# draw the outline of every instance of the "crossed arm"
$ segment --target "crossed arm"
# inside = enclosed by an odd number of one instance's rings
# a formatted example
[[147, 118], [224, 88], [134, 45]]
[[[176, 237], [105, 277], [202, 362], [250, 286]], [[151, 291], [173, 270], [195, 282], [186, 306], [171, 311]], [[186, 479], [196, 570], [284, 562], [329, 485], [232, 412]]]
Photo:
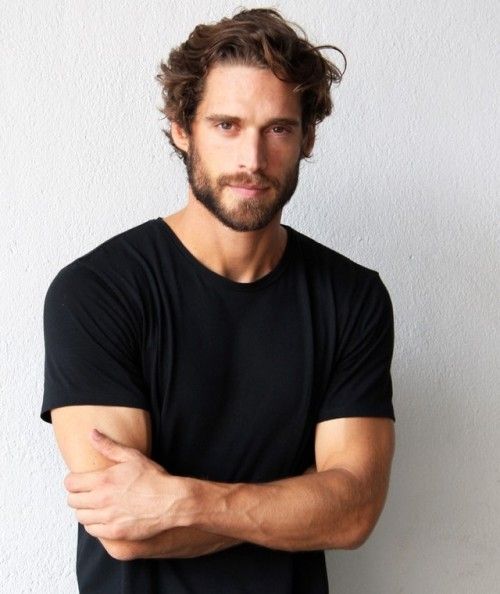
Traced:
[[[301, 476], [260, 484], [235, 483], [230, 484], [173, 476], [149, 459], [151, 437], [149, 416], [146, 411], [123, 407], [69, 406], [52, 410], [52, 419], [59, 447], [71, 472], [64, 482], [69, 492], [68, 502], [87, 531], [99, 539], [110, 555], [116, 559], [192, 557], [211, 553], [246, 542], [289, 551], [334, 548], [356, 548], [366, 540], [381, 513], [387, 492], [391, 462], [394, 448], [393, 420], [370, 418], [336, 419], [319, 423], [316, 432], [316, 468], [312, 467]], [[93, 426], [112, 438], [88, 439]], [[160, 510], [160, 515], [152, 517], [151, 509]]]
[[[145, 410], [125, 407], [82, 405], [57, 408], [51, 411], [52, 422], [58, 446], [69, 470], [75, 473], [108, 469], [116, 464], [91, 445], [89, 434], [92, 427], [98, 428], [120, 443], [136, 449], [148, 457], [151, 452], [151, 431], [149, 414]], [[161, 532], [147, 539], [135, 540], [99, 538], [100, 542], [111, 556], [119, 560], [129, 560], [135, 558], [181, 558], [194, 557], [219, 551], [242, 543], [242, 540], [188, 527], [176, 527]]]

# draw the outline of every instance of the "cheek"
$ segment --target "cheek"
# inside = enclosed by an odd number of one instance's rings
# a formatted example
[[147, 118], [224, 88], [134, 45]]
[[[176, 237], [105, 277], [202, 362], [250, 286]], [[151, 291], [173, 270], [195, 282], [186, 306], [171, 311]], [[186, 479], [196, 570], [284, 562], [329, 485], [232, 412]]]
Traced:
[[231, 159], [235, 151], [227, 147], [227, 145], [221, 142], [212, 142], [209, 144], [198, 146], [198, 153], [201, 157], [206, 169], [211, 173], [215, 173], [225, 169], [223, 168], [232, 165]]
[[274, 142], [270, 141], [267, 148], [269, 159], [286, 166], [298, 160], [301, 152], [301, 145], [294, 139], [290, 138], [288, 139], [276, 139]]
[[300, 156], [300, 152], [296, 150], [291, 151], [277, 151], [271, 152], [268, 161], [268, 169], [281, 176], [287, 175], [289, 173], [295, 168]]

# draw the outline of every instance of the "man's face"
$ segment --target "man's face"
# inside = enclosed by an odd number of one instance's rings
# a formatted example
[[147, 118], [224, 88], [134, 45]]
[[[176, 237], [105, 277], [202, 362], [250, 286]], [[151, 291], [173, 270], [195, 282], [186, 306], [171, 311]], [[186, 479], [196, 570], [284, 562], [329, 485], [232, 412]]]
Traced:
[[303, 139], [301, 124], [301, 109], [299, 97], [291, 92], [294, 85], [280, 81], [271, 71], [246, 66], [224, 65], [214, 67], [208, 75], [202, 100], [198, 106], [187, 151], [187, 171], [191, 192], [212, 214], [226, 226], [238, 231], [253, 231], [267, 226], [278, 214], [294, 193], [298, 182], [299, 168]]

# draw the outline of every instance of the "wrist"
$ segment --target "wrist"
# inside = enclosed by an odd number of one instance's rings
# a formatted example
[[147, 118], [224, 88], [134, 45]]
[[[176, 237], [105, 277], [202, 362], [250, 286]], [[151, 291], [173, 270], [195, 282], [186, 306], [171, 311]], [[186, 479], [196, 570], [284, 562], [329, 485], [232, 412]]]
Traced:
[[240, 483], [225, 483], [207, 480], [194, 479], [190, 479], [188, 486], [190, 490], [190, 498], [183, 516], [185, 520], [185, 526], [190, 526], [199, 530], [207, 531], [226, 536], [220, 529], [224, 528], [227, 517], [231, 514], [234, 496], [239, 489], [241, 485]]
[[[163, 517], [164, 530], [180, 527], [188, 527], [192, 525], [195, 512], [198, 505], [198, 495], [199, 489], [197, 486], [198, 480], [190, 477], [168, 475], [166, 483], [163, 492], [166, 496], [167, 500], [166, 505], [162, 507], [166, 512]], [[174, 502], [172, 505], [172, 496], [173, 495]]]

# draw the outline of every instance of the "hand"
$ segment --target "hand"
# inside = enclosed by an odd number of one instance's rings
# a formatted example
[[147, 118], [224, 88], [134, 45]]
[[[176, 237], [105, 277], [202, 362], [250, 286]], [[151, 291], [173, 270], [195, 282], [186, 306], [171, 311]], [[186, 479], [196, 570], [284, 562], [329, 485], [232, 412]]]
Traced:
[[177, 514], [178, 506], [188, 495], [184, 479], [170, 474], [162, 467], [135, 449], [121, 445], [94, 429], [91, 435], [92, 446], [104, 456], [115, 463], [107, 469], [82, 473], [71, 473], [65, 478], [64, 485], [69, 492], [68, 505], [76, 510], [76, 516], [78, 520], [92, 536], [108, 539], [140, 540], [152, 537], [165, 530], [181, 525]]

